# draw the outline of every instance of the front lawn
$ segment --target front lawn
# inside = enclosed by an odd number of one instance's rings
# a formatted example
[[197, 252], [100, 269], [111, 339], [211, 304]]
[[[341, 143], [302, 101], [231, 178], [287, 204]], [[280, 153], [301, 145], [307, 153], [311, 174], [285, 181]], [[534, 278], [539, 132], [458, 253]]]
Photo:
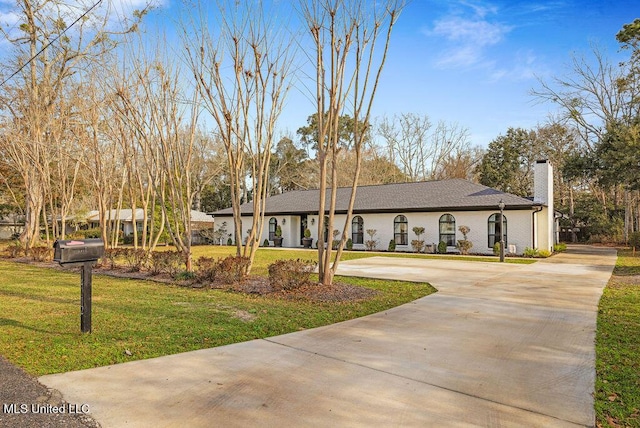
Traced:
[[[338, 281], [379, 290], [377, 294], [369, 300], [338, 303], [313, 303], [301, 301], [291, 301], [269, 296], [256, 296], [209, 289], [199, 289], [97, 275], [93, 277], [92, 334], [80, 334], [79, 299], [80, 295], [79, 274], [0, 260], [0, 327], [0, 354], [36, 376], [154, 357], [267, 337], [338, 322], [385, 310], [419, 298], [435, 291], [429, 284], [341, 277]], [[279, 258], [298, 258], [313, 259], [314, 252], [280, 251], [259, 251], [254, 273], [264, 272], [269, 261]], [[199, 247], [207, 250], [206, 255], [215, 256], [208, 247]]]
[[640, 427], [640, 256], [632, 257], [630, 251], [619, 251], [617, 263], [612, 277], [604, 291], [599, 307], [596, 343], [596, 368], [597, 374], [595, 404], [597, 423], [598, 427]]

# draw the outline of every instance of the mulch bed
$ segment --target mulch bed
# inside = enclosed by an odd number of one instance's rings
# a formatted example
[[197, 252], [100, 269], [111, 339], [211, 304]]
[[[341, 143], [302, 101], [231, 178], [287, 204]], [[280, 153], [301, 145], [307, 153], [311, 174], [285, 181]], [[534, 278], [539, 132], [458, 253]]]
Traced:
[[[312, 283], [290, 290], [277, 290], [271, 286], [267, 277], [252, 275], [241, 282], [232, 284], [220, 282], [205, 284], [198, 283], [192, 280], [177, 280], [166, 274], [153, 275], [147, 271], [133, 271], [122, 268], [109, 269], [105, 267], [95, 266], [92, 272], [114, 277], [152, 281], [167, 284], [196, 288], [208, 288], [261, 296], [267, 296], [287, 300], [317, 302], [352, 302], [366, 300], [375, 296], [380, 292], [368, 288], [337, 282], [327, 286], [320, 283]], [[61, 267], [57, 263], [47, 262], [37, 262], [25, 257], [9, 260], [43, 267], [60, 269], [67, 271], [80, 269], [71, 267]]]
[[371, 298], [376, 295], [378, 291], [367, 288], [336, 282], [328, 286], [320, 283], [312, 283], [289, 290], [277, 290], [273, 288], [269, 282], [268, 278], [256, 276], [251, 276], [241, 283], [231, 284], [216, 283], [211, 284], [211, 288], [223, 289], [231, 291], [264, 296], [271, 296], [288, 300], [319, 302], [350, 302], [364, 300]]

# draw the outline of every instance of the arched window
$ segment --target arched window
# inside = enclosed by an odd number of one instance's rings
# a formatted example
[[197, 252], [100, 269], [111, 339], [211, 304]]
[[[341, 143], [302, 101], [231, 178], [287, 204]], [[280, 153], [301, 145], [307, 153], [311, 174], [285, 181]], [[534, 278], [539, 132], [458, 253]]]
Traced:
[[453, 215], [449, 214], [445, 214], [440, 217], [439, 222], [439, 242], [443, 241], [449, 246], [456, 246], [456, 230], [455, 219]]
[[491, 215], [488, 219], [488, 247], [493, 248], [495, 244], [500, 242], [500, 230], [503, 229], [503, 237], [506, 248], [507, 242], [507, 220], [506, 216], [503, 216], [503, 227], [501, 227], [500, 222], [500, 214], [496, 213]]
[[364, 244], [363, 233], [363, 220], [361, 216], [355, 216], [352, 220], [352, 226], [351, 224], [352, 234], [352, 240], [353, 244]]
[[403, 215], [397, 215], [394, 220], [394, 238], [396, 245], [408, 245], [408, 223], [407, 218]]
[[273, 217], [269, 219], [269, 240], [272, 241], [274, 240], [277, 226], [277, 219]]

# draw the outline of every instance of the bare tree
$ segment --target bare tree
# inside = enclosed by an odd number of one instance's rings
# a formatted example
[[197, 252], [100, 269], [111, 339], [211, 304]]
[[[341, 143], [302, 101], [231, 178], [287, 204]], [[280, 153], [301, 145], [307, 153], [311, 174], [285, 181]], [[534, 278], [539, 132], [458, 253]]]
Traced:
[[466, 158], [464, 154], [470, 151], [470, 137], [468, 129], [456, 123], [449, 124], [443, 121], [438, 122], [434, 128], [428, 116], [411, 113], [403, 113], [392, 118], [383, 118], [378, 125], [378, 133], [386, 143], [390, 159], [398, 165], [406, 176], [408, 181], [416, 181], [448, 178], [446, 172], [451, 170], [453, 160], [459, 161]]
[[[640, 110], [638, 101], [637, 64], [632, 54], [631, 61], [613, 64], [597, 46], [592, 46], [592, 60], [577, 56], [573, 57], [567, 76], [554, 78], [550, 82], [540, 81], [540, 88], [531, 91], [532, 95], [542, 102], [551, 102], [559, 107], [560, 123], [575, 128], [580, 137], [580, 146], [585, 160], [590, 158], [589, 163], [596, 163], [604, 157], [598, 151], [611, 137], [611, 131], [620, 127], [632, 127], [636, 125]], [[607, 207], [611, 201], [617, 206], [624, 205], [625, 213], [625, 223], [624, 234], [625, 238], [633, 228], [630, 214], [637, 211], [632, 204], [633, 196], [627, 187], [623, 187], [619, 172], [614, 172], [615, 180], [603, 179], [602, 174], [607, 168], [591, 167], [590, 192], [600, 200], [604, 213], [608, 211]], [[619, 38], [624, 48], [630, 47]]]
[[[116, 120], [117, 128], [114, 134], [119, 141], [123, 155], [128, 159], [124, 161], [129, 191], [131, 208], [134, 213], [139, 196], [143, 207], [143, 248], [153, 252], [162, 231], [165, 228], [175, 247], [183, 254], [187, 271], [192, 271], [192, 257], [191, 253], [192, 237], [191, 210], [195, 194], [193, 174], [198, 148], [198, 92], [192, 92], [190, 101], [180, 81], [181, 69], [169, 62], [167, 53], [156, 53], [147, 57], [141, 48], [130, 52], [129, 60], [130, 74], [122, 73], [124, 85], [117, 86]], [[160, 214], [160, 230], [154, 231], [155, 222], [151, 222], [152, 229], [147, 233], [146, 229], [149, 213], [152, 220]], [[134, 228], [134, 241], [137, 241], [137, 232]], [[146, 236], [150, 238], [147, 246]]]
[[[277, 31], [276, 22], [268, 20], [263, 3], [227, 0], [219, 2], [218, 14], [220, 18], [218, 25], [209, 25], [201, 5], [197, 10], [199, 15], [183, 25], [183, 37], [187, 60], [202, 98], [204, 106], [217, 125], [216, 135], [225, 147], [229, 169], [237, 255], [250, 258], [246, 274], [250, 271], [255, 254], [260, 244], [259, 237], [263, 232], [265, 200], [268, 195], [268, 178], [271, 155], [275, 137], [276, 122], [281, 112], [286, 94], [290, 87], [290, 72], [292, 61], [290, 36]], [[242, 244], [242, 225], [240, 211], [243, 190], [247, 181], [251, 182], [253, 210], [252, 222], [246, 245]], [[209, 29], [219, 27], [219, 34], [213, 35]], [[245, 165], [250, 170], [250, 177], [245, 176]]]
[[[317, 158], [319, 165], [319, 201], [318, 244], [319, 278], [323, 284], [331, 284], [347, 239], [348, 226], [353, 209], [361, 166], [361, 156], [370, 120], [371, 109], [389, 47], [392, 30], [404, 5], [404, 1], [384, 1], [374, 5], [362, 0], [302, 0], [301, 5], [302, 15], [311, 38], [313, 49], [312, 63], [315, 69], [314, 78], [318, 136], [317, 141]], [[338, 155], [341, 150], [339, 120], [342, 114], [349, 114], [355, 123], [351, 148], [356, 155], [356, 163], [353, 175], [352, 189], [342, 234], [335, 257], [332, 264], [332, 246], [324, 242], [324, 229], [334, 230], [338, 180]], [[323, 213], [328, 213], [326, 226]], [[377, 47], [382, 42], [381, 52]], [[327, 183], [331, 183], [329, 190]]]
[[378, 126], [378, 134], [386, 141], [390, 159], [395, 163], [400, 166], [403, 172], [407, 177], [408, 181], [415, 181], [424, 180], [429, 174], [427, 165], [427, 161], [432, 155], [428, 140], [429, 131], [432, 126], [431, 122], [426, 114], [422, 116], [412, 113], [404, 113], [395, 116], [391, 119], [386, 117], [381, 120]]
[[9, 145], [8, 152], [16, 166], [20, 170], [25, 187], [25, 227], [20, 239], [28, 250], [39, 238], [41, 214], [47, 219], [43, 212], [47, 198], [51, 206], [53, 196], [50, 186], [49, 153], [48, 149], [54, 137], [67, 139], [69, 135], [57, 126], [66, 123], [64, 116], [76, 112], [66, 107], [63, 96], [72, 86], [71, 81], [77, 84], [84, 73], [84, 66], [94, 58], [99, 57], [117, 45], [112, 36], [133, 31], [145, 12], [136, 13], [133, 22], [127, 20], [119, 31], [109, 28], [111, 10], [97, 11], [98, 2], [50, 0], [39, 1], [22, 0], [17, 3], [16, 14], [19, 18], [19, 31], [16, 35], [0, 31], [13, 46], [15, 55], [10, 65], [18, 70], [10, 75], [15, 77], [14, 82], [3, 81], [3, 89], [12, 93], [11, 97], [0, 97], [5, 102], [0, 107], [8, 118], [12, 129], [9, 133], [11, 140], [4, 139]]
[[625, 93], [619, 90], [619, 82], [623, 81], [626, 74], [624, 69], [614, 66], [601, 50], [597, 46], [593, 46], [592, 50], [595, 66], [583, 56], [573, 56], [571, 66], [567, 77], [557, 77], [548, 82], [540, 79], [540, 88], [532, 90], [531, 94], [541, 102], [552, 102], [560, 107], [560, 121], [573, 125], [578, 131], [582, 140], [589, 150], [593, 150], [598, 141], [602, 140], [608, 126], [623, 117], [629, 117], [627, 110], [632, 104], [627, 102]]

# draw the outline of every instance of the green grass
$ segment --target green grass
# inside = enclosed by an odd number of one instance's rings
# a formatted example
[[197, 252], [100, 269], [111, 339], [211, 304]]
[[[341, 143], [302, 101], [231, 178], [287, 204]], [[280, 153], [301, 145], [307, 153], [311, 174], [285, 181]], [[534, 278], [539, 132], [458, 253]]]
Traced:
[[[93, 277], [92, 334], [80, 334], [79, 305], [79, 273], [65, 272], [4, 261], [0, 261], [0, 354], [34, 375], [40, 375], [82, 369], [206, 348], [272, 336], [333, 323], [385, 310], [429, 294], [435, 291], [429, 284], [350, 278], [339, 278], [343, 282], [368, 287], [380, 291], [375, 297], [366, 301], [343, 303], [313, 303], [286, 301], [272, 297], [252, 296], [216, 290], [196, 289], [164, 285], [148, 281], [120, 279], [99, 275]], [[261, 251], [256, 262], [256, 271], [264, 271], [270, 259], [301, 256], [295, 251], [278, 252], [277, 258], [273, 251]], [[131, 351], [132, 356], [126, 356], [125, 350]]]
[[597, 422], [598, 426], [640, 427], [640, 256], [631, 257], [631, 251], [619, 251], [617, 263], [612, 278], [604, 291], [599, 307], [596, 343], [596, 370], [597, 374], [595, 404]]

